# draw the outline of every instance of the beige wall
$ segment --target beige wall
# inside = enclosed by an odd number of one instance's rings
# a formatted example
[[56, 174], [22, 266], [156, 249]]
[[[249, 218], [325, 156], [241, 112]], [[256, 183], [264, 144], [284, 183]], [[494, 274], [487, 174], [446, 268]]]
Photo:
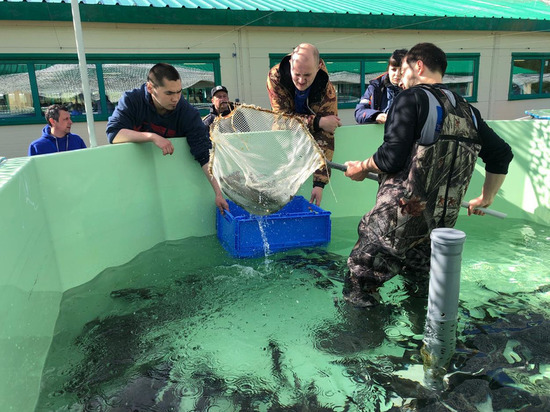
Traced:
[[[85, 23], [82, 27], [86, 53], [113, 54], [121, 53], [140, 54], [186, 54], [215, 53], [220, 55], [222, 82], [229, 90], [231, 99], [239, 98], [241, 102], [269, 107], [265, 84], [269, 63], [269, 53], [287, 53], [299, 42], [310, 42], [316, 44], [322, 53], [389, 53], [398, 48], [408, 48], [417, 43], [426, 41], [435, 43], [448, 53], [480, 53], [480, 75], [478, 93], [478, 101], [475, 105], [487, 119], [514, 119], [523, 117], [526, 109], [550, 108], [550, 99], [539, 99], [520, 101], [507, 101], [512, 52], [550, 52], [550, 33], [444, 31], [380, 30], [347, 30], [263, 27], [229, 27]], [[12, 40], [0, 43], [0, 53], [72, 53], [76, 53], [73, 28], [70, 22], [15, 22], [3, 21], [0, 27], [0, 38]], [[29, 143], [41, 129], [40, 125], [0, 127], [0, 155], [11, 157], [15, 152], [23, 156]], [[354, 124], [353, 109], [340, 112], [345, 125]], [[96, 127], [99, 142], [104, 141], [104, 124], [98, 123]], [[74, 128], [88, 143], [86, 128], [77, 123]]]

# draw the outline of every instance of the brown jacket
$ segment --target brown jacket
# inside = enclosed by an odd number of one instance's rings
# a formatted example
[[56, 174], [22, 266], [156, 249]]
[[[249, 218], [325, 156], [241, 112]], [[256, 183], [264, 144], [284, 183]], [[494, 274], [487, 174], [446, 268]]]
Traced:
[[[295, 87], [290, 74], [290, 55], [286, 55], [282, 61], [270, 70], [267, 79], [267, 87], [273, 112], [289, 114], [301, 117], [305, 122], [328, 161], [332, 161], [334, 150], [334, 133], [327, 132], [319, 127], [320, 117], [338, 114], [335, 88], [330, 81], [324, 61], [320, 59], [321, 66], [312, 85], [307, 102], [311, 114], [301, 114], [295, 113], [295, 105], [294, 101]], [[317, 170], [314, 174], [314, 186], [324, 187], [329, 178], [326, 168]]]

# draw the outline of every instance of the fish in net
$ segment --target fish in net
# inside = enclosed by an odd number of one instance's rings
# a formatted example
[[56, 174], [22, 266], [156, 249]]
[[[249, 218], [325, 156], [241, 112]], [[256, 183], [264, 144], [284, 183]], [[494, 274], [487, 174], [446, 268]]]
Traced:
[[278, 211], [289, 202], [303, 184], [314, 171], [324, 166], [326, 162], [322, 151], [304, 123], [300, 118], [248, 105], [239, 105], [227, 117], [217, 117], [210, 127], [210, 137], [212, 141], [212, 147], [209, 166], [211, 174], [216, 178], [224, 195], [232, 201], [254, 215], [268, 215]]

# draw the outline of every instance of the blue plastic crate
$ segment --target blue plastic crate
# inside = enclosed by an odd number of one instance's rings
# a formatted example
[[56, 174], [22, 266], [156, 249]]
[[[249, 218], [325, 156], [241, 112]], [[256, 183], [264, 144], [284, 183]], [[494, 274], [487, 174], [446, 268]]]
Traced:
[[223, 217], [217, 209], [216, 223], [218, 239], [224, 248], [234, 257], [250, 257], [263, 256], [266, 251], [260, 225], [262, 225], [265, 238], [269, 246], [270, 253], [302, 247], [320, 245], [330, 242], [331, 230], [330, 212], [324, 210], [310, 203], [301, 196], [295, 196], [292, 201], [278, 212], [270, 215], [260, 217], [252, 215], [231, 201], [228, 201], [230, 209]]

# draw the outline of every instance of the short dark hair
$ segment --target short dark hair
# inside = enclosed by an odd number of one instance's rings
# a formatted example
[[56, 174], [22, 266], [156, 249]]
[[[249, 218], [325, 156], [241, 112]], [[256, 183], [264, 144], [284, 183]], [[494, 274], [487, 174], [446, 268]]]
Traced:
[[154, 87], [164, 86], [164, 80], [172, 81], [176, 81], [181, 79], [180, 75], [176, 68], [170, 64], [164, 63], [156, 63], [150, 70], [148, 74], [147, 80], [151, 82]]
[[433, 72], [439, 72], [442, 76], [445, 74], [447, 66], [447, 60], [445, 52], [443, 50], [431, 43], [419, 43], [410, 49], [405, 57], [407, 64], [411, 66], [418, 61], [422, 61], [429, 70]]
[[396, 49], [392, 54], [389, 60], [389, 66], [396, 67], [401, 67], [402, 60], [403, 58], [407, 53], [407, 49]]
[[66, 105], [54, 104], [49, 106], [48, 106], [45, 111], [45, 118], [49, 126], [50, 124], [49, 119], [54, 119], [52, 120], [58, 121], [59, 119], [60, 111], [69, 111]]

